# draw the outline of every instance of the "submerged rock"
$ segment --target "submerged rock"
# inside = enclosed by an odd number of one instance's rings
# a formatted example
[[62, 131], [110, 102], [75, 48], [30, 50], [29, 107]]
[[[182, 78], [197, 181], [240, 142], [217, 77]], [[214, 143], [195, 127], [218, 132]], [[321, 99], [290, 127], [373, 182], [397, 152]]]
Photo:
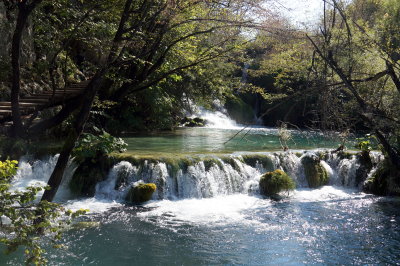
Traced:
[[147, 184], [141, 183], [132, 186], [129, 191], [125, 199], [127, 202], [134, 203], [142, 203], [150, 200], [154, 192], [156, 191], [157, 187], [154, 183], [149, 183]]
[[295, 187], [295, 182], [283, 171], [278, 169], [272, 172], [268, 172], [261, 176], [259, 183], [260, 188], [260, 192], [262, 195], [274, 198], [274, 199], [278, 197], [278, 193], [282, 192], [283, 191], [293, 190]]
[[322, 165], [320, 159], [317, 155], [313, 154], [306, 154], [306, 155], [302, 157], [301, 162], [303, 165], [306, 178], [307, 181], [310, 188], [317, 188], [325, 185], [328, 184], [329, 178], [328, 173], [324, 167]]

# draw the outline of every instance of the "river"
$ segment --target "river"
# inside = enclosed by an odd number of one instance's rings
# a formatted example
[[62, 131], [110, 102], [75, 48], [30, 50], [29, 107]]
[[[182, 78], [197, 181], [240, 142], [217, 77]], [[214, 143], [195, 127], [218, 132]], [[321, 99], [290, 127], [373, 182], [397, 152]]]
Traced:
[[[336, 147], [340, 141], [317, 132], [291, 131], [293, 138], [289, 144], [291, 151], [282, 152], [276, 129], [257, 128], [247, 129], [231, 140], [240, 127], [228, 128], [204, 128], [180, 129], [174, 132], [131, 136], [124, 139], [130, 144], [127, 153], [152, 158], [135, 162], [121, 161], [113, 166], [106, 180], [97, 184], [95, 197], [78, 199], [72, 198], [68, 190], [67, 183], [75, 167], [72, 163], [65, 177], [66, 181], [57, 196], [57, 200], [70, 209], [88, 208], [91, 212], [81, 220], [95, 222], [83, 230], [72, 229], [65, 232], [62, 241], [66, 248], [55, 250], [50, 248], [47, 255], [51, 265], [283, 265], [327, 264], [331, 265], [366, 264], [400, 264], [400, 198], [378, 197], [362, 193], [355, 182], [355, 174], [358, 163], [355, 155], [345, 158], [339, 158], [323, 149]], [[280, 202], [262, 198], [258, 191], [258, 181], [261, 174], [277, 168], [285, 169], [296, 182], [297, 188]], [[37, 181], [45, 182], [56, 162], [57, 156], [34, 162], [27, 157], [21, 159], [20, 168], [13, 186], [22, 187]], [[128, 179], [128, 183], [140, 180], [157, 183], [158, 188], [151, 201], [139, 206], [126, 205], [123, 201], [128, 186], [115, 187], [122, 172]], [[329, 184], [319, 189], [308, 189], [300, 161], [302, 157], [325, 152], [323, 164], [330, 176]], [[0, 256], [0, 265], [17, 265], [22, 263], [22, 252], [8, 256]], [[373, 159], [377, 162], [382, 159], [380, 153], [373, 153]], [[171, 157], [175, 159], [176, 165], [171, 164]]]

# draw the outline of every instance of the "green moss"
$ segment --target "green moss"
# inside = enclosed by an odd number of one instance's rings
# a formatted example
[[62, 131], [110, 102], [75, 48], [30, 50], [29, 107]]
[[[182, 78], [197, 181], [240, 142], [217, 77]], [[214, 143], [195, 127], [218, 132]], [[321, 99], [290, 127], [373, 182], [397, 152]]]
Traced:
[[144, 183], [131, 187], [125, 199], [127, 202], [139, 204], [150, 200], [153, 194], [156, 191], [157, 187], [154, 183], [142, 184]]
[[240, 98], [236, 96], [232, 96], [226, 100], [226, 104], [225, 105], [227, 109], [229, 116], [233, 118], [236, 121], [240, 123], [248, 123], [253, 121], [254, 119], [254, 112], [252, 106], [251, 106], [245, 102]]
[[270, 172], [265, 173], [260, 179], [259, 183], [260, 189], [260, 193], [265, 196], [272, 197], [274, 197], [279, 193], [283, 191], [293, 190], [295, 187], [295, 183], [284, 171], [277, 169], [276, 171]]
[[205, 170], [208, 171], [209, 171], [212, 166], [216, 166], [221, 169], [223, 168], [223, 165], [221, 161], [220, 160], [216, 158], [206, 157], [207, 158], [203, 158], [203, 160], [202, 160], [205, 166]]
[[299, 158], [304, 154], [300, 152], [296, 152], [295, 155]]
[[366, 181], [363, 188], [365, 192], [370, 193], [377, 195], [386, 196], [388, 195], [393, 196], [400, 196], [400, 174], [398, 170], [390, 164], [389, 160], [384, 160], [380, 165], [376, 171], [371, 178]]
[[262, 165], [265, 169], [272, 171], [274, 167], [274, 166], [271, 159], [268, 155], [258, 154], [251, 154], [247, 155], [244, 155], [242, 156], [244, 163], [253, 167], [255, 167], [257, 164], [258, 163]]
[[301, 161], [303, 165], [305, 174], [308, 184], [310, 188], [317, 188], [326, 185], [329, 181], [329, 177], [327, 172], [325, 168], [321, 165], [319, 157], [313, 155], [309, 156], [308, 155], [303, 157]]
[[87, 196], [92, 197], [95, 193], [95, 187], [98, 182], [104, 181], [107, 177], [109, 171], [113, 165], [113, 162], [109, 158], [105, 157], [101, 157], [93, 159], [88, 158], [81, 163], [76, 170], [69, 184], [69, 186], [72, 192], [79, 196]]

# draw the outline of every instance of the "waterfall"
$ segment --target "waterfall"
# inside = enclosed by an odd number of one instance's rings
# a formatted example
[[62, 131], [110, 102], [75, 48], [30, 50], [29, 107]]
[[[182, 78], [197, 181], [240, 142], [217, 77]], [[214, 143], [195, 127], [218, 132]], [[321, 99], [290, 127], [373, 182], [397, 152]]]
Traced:
[[[105, 181], [99, 182], [96, 186], [95, 200], [104, 200], [122, 202], [134, 182], [156, 183], [157, 191], [153, 195], [154, 200], [172, 199], [211, 198], [235, 194], [259, 194], [259, 179], [265, 172], [280, 169], [288, 173], [294, 180], [299, 188], [304, 188], [308, 187], [304, 172], [304, 168], [301, 161], [306, 156], [315, 156], [322, 158], [320, 162], [329, 175], [329, 185], [354, 188], [361, 184], [356, 184], [357, 176], [357, 171], [360, 167], [360, 163], [356, 154], [348, 154], [345, 158], [329, 151], [307, 151], [302, 154], [289, 152], [244, 153], [228, 155], [218, 155], [175, 159], [175, 161], [160, 159], [145, 160], [132, 162], [120, 161], [111, 168]], [[18, 171], [12, 183], [13, 189], [20, 189], [37, 184], [45, 185], [55, 167], [58, 155], [41, 160], [33, 160], [26, 156], [20, 159]], [[56, 201], [61, 202], [71, 199], [68, 183], [77, 166], [70, 162], [64, 177], [63, 182], [56, 196]], [[371, 160], [375, 166], [383, 159], [382, 154], [371, 152]], [[369, 172], [369, 177], [376, 171], [376, 167]]]
[[[12, 181], [12, 189], [17, 190], [22, 190], [29, 186], [46, 186], [47, 182], [55, 167], [59, 156], [58, 154], [54, 156], [50, 156], [41, 160], [33, 159], [29, 156], [24, 156], [20, 158], [17, 172], [15, 176]], [[71, 196], [68, 186], [68, 184], [73, 174], [77, 167], [72, 161], [69, 161], [66, 170], [64, 174], [63, 181], [55, 197], [55, 201], [64, 201], [70, 198]], [[40, 197], [43, 193], [43, 191], [37, 195]]]
[[[178, 163], [178, 168], [161, 160], [157, 162], [145, 162], [133, 166], [130, 162], [124, 161], [117, 164], [111, 169], [107, 179], [96, 186], [96, 197], [119, 200], [124, 198], [132, 184], [139, 181], [157, 184], [157, 190], [153, 196], [153, 200], [172, 199], [209, 198], [234, 194], [258, 194], [259, 189], [258, 184], [260, 177], [263, 173], [277, 169], [281, 169], [288, 173], [295, 181], [298, 188], [308, 187], [301, 159], [306, 156], [313, 156], [326, 157], [320, 161], [321, 165], [326, 171], [330, 177], [329, 185], [351, 187], [356, 187], [356, 171], [360, 165], [355, 154], [348, 159], [341, 159], [338, 155], [320, 151], [297, 155], [291, 152], [285, 152], [246, 154], [206, 158], [185, 166]], [[379, 155], [375, 159], [379, 161]]]
[[238, 124], [232, 119], [228, 116], [227, 111], [223, 106], [223, 104], [218, 100], [214, 100], [213, 107], [214, 111], [208, 110], [201, 106], [194, 104], [190, 99], [188, 103], [189, 107], [187, 108], [191, 111], [186, 113], [186, 116], [192, 118], [198, 117], [204, 119], [206, 122], [206, 127], [210, 128], [225, 129], [239, 129], [244, 126]]

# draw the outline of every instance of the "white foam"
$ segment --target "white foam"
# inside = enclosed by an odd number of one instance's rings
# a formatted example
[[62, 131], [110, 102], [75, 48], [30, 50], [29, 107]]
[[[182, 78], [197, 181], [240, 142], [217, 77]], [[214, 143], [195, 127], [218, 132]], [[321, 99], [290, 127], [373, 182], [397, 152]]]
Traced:
[[170, 201], [166, 200], [150, 202], [144, 206], [151, 208], [151, 211], [138, 213], [138, 216], [144, 219], [150, 219], [156, 217], [160, 217], [167, 223], [191, 223], [209, 225], [240, 223], [250, 221], [249, 216], [249, 210], [253, 210], [259, 208], [268, 206], [272, 203], [268, 200], [264, 200], [260, 198], [241, 194], [234, 194], [236, 195], [220, 196], [212, 198], [202, 199], [189, 199], [174, 201]]
[[102, 213], [108, 211], [109, 209], [122, 206], [122, 204], [116, 201], [111, 200], [101, 199], [93, 197], [94, 198], [90, 198], [78, 200], [73, 200], [67, 201], [64, 205], [65, 208], [70, 210], [75, 211], [82, 209], [86, 209], [90, 211], [87, 213]]

